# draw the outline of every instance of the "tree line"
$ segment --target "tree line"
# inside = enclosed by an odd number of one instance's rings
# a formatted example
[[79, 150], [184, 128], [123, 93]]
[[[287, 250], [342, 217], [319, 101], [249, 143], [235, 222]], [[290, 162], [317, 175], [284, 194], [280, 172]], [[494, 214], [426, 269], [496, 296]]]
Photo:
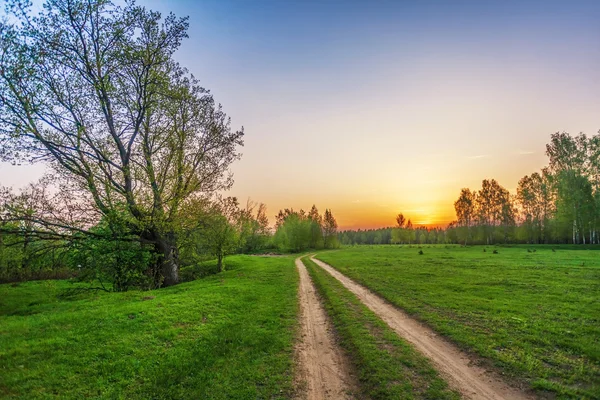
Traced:
[[326, 249], [335, 248], [339, 246], [337, 235], [337, 222], [330, 209], [326, 209], [324, 214], [320, 215], [316, 206], [314, 204], [308, 214], [304, 210], [296, 211], [289, 209], [281, 210], [276, 217], [276, 229], [273, 240], [275, 245], [279, 250], [284, 251], [300, 252], [310, 249]]
[[471, 244], [524, 243], [535, 244], [567, 243], [574, 244], [599, 244], [600, 212], [600, 133], [590, 137], [582, 133], [575, 136], [565, 132], [558, 132], [551, 135], [551, 141], [545, 146], [550, 165], [520, 179], [515, 193], [511, 193], [494, 179], [484, 179], [480, 189], [463, 188], [454, 204], [457, 219], [444, 228], [414, 227], [411, 221], [401, 213], [396, 216], [396, 226], [382, 229], [346, 231], [339, 232], [340, 244], [437, 244], [452, 243], [465, 245]]
[[546, 153], [549, 159], [549, 165], [540, 171], [524, 176], [518, 183], [516, 193], [511, 194], [493, 179], [483, 181], [481, 190], [462, 189], [459, 197], [454, 204], [458, 219], [449, 227], [455, 231], [458, 241], [466, 243], [495, 243], [499, 242], [599, 244], [598, 229], [600, 222], [600, 133], [590, 137], [582, 133], [574, 136], [564, 132], [551, 135], [551, 141], [546, 146]]

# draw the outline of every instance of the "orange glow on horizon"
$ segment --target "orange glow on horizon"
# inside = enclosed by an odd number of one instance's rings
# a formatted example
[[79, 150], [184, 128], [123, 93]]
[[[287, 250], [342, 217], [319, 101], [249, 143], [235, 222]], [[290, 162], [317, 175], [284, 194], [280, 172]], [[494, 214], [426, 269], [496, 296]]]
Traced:
[[430, 228], [445, 227], [456, 218], [452, 204], [450, 207], [441, 207], [436, 209], [424, 210], [403, 211], [399, 209], [395, 212], [385, 211], [387, 212], [379, 212], [375, 209], [357, 215], [347, 214], [343, 212], [336, 213], [335, 209], [332, 210], [338, 222], [339, 230], [376, 229], [396, 226], [396, 219], [397, 214], [402, 212], [407, 219], [410, 219], [414, 227], [423, 227]]

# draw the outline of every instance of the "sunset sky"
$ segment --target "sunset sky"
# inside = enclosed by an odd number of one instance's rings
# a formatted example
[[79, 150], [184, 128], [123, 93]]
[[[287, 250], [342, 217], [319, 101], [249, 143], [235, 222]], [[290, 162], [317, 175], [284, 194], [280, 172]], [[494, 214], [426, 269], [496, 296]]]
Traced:
[[[232, 119], [233, 127], [244, 126], [246, 134], [242, 160], [234, 164], [235, 185], [229, 194], [266, 203], [272, 218], [282, 207], [309, 209], [314, 202], [320, 209], [331, 208], [341, 228], [393, 226], [396, 213], [402, 212], [418, 224], [444, 224], [454, 219], [453, 203], [462, 187], [478, 188], [483, 178], [495, 178], [513, 193], [519, 178], [546, 165], [545, 146], [551, 133], [558, 131], [596, 133], [600, 128], [600, 1], [497, 1], [495, 6], [486, 1], [221, 1], [146, 1], [140, 2], [160, 11], [190, 16], [189, 37], [175, 57], [210, 89]], [[0, 164], [0, 184], [18, 186], [39, 174], [39, 167], [11, 167]]]

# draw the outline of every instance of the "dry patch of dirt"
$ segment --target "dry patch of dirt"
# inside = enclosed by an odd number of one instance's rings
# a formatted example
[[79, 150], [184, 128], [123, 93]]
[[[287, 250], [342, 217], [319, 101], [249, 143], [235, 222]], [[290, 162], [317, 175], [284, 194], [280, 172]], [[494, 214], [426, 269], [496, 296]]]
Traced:
[[393, 306], [364, 287], [353, 281], [329, 265], [317, 259], [310, 257], [313, 261], [339, 281], [394, 330], [401, 337], [413, 344], [415, 348], [431, 360], [436, 368], [454, 389], [459, 391], [465, 398], [492, 400], [512, 399], [516, 400], [533, 398], [524, 393], [510, 386], [494, 373], [476, 365], [471, 358], [452, 344], [440, 337], [432, 330]]
[[297, 393], [297, 398], [310, 400], [325, 399], [353, 399], [352, 393], [355, 389], [355, 385], [350, 373], [349, 363], [336, 342], [324, 309], [321, 304], [316, 294], [315, 288], [302, 261], [298, 258], [296, 264], [300, 277], [300, 288], [299, 292], [301, 312], [301, 341], [296, 347], [296, 355], [299, 365], [296, 379]]

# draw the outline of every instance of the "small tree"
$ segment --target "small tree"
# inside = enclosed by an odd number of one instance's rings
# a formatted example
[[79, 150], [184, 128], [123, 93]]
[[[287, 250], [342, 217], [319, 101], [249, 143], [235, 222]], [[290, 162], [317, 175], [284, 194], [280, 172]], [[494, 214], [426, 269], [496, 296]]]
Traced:
[[339, 246], [337, 239], [337, 229], [338, 227], [337, 222], [332, 213], [330, 209], [326, 209], [323, 220], [323, 233], [325, 248], [334, 248]]
[[396, 220], [398, 228], [403, 228], [406, 223], [406, 219], [404, 215], [401, 213], [400, 213], [396, 216]]
[[234, 253], [238, 249], [240, 237], [240, 232], [238, 223], [240, 215], [239, 204], [236, 197], [228, 197], [226, 198], [217, 200], [201, 211], [200, 217], [198, 220], [198, 225], [192, 238], [196, 241], [197, 251], [200, 253], [207, 253], [217, 258], [217, 266], [220, 272], [226, 270], [223, 261], [226, 255]]
[[308, 218], [311, 226], [310, 231], [310, 242], [309, 247], [315, 249], [322, 248], [324, 245], [324, 240], [323, 233], [324, 229], [323, 222], [323, 217], [319, 214], [318, 210], [314, 204], [308, 214]]

